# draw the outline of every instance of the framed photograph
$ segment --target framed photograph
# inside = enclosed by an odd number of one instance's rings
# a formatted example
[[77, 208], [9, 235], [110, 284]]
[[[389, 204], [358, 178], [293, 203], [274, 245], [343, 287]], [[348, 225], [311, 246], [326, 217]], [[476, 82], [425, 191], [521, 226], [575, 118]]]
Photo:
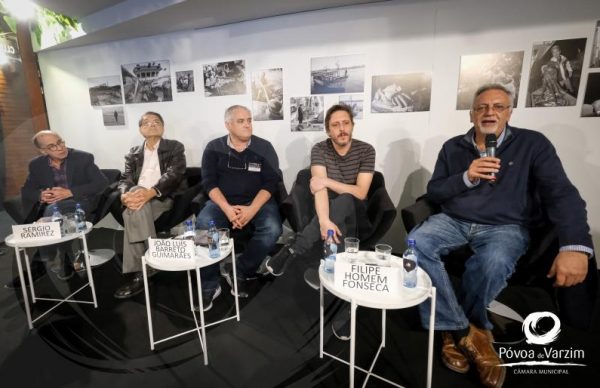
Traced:
[[246, 93], [245, 72], [245, 60], [236, 60], [234, 61], [221, 62], [213, 64], [203, 65], [204, 91], [206, 97], [213, 96], [239, 95]]
[[324, 131], [324, 96], [310, 96], [306, 97], [290, 97], [290, 114], [291, 132], [312, 131]]
[[172, 91], [170, 67], [168, 60], [156, 60], [152, 61], [121, 65], [123, 88], [126, 104], [137, 103], [155, 102], [172, 101]]
[[590, 68], [600, 68], [600, 20], [596, 23], [592, 47], [592, 51], [590, 61]]
[[194, 83], [194, 75], [192, 70], [185, 71], [179, 71], [175, 73], [176, 75], [177, 92], [192, 92], [195, 90]]
[[514, 106], [517, 106], [523, 65], [524, 51], [519, 51], [515, 52], [495, 53], [484, 54], [466, 55], [461, 57], [459, 80], [456, 110], [467, 110], [471, 108], [473, 97], [478, 88], [483, 85], [489, 83], [494, 83], [502, 85], [508, 89], [514, 97]]
[[526, 107], [546, 107], [575, 106], [579, 90], [581, 73], [586, 42], [586, 37], [577, 39], [572, 39], [538, 42], [533, 45], [531, 64]]
[[121, 79], [117, 74], [112, 76], [88, 78], [89, 93], [92, 106], [117, 105], [123, 104], [123, 101], [121, 85]]
[[252, 103], [253, 119], [256, 121], [283, 120], [283, 70], [280, 68], [273, 68], [275, 69], [262, 70], [252, 73]]
[[355, 119], [363, 119], [363, 95], [343, 95], [339, 97], [339, 103], [349, 106], [352, 110]]
[[345, 55], [343, 56], [320, 57], [311, 59], [311, 94], [359, 93], [364, 91], [364, 80], [365, 74], [364, 55]]
[[596, 72], [594, 73], [589, 73], [582, 108], [581, 117], [593, 117], [600, 118], [600, 72]]
[[389, 75], [377, 75], [372, 77], [372, 88], [371, 113], [395, 113], [408, 112], [429, 111], [430, 107], [431, 89], [431, 78], [430, 74], [424, 73], [413, 73], [409, 74]]
[[106, 108], [102, 108], [102, 114], [104, 126], [125, 126], [125, 117], [124, 110], [123, 106], [116, 106], [114, 107]]

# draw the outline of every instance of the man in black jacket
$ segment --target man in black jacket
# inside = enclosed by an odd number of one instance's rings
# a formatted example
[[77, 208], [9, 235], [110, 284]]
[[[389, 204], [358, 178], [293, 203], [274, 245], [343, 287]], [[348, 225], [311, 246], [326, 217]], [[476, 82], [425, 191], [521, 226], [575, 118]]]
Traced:
[[125, 208], [123, 212], [124, 228], [123, 273], [134, 273], [132, 280], [126, 283], [115, 292], [115, 298], [122, 299], [131, 297], [143, 291], [143, 279], [141, 269], [141, 256], [145, 253], [147, 237], [156, 237], [154, 222], [162, 213], [170, 209], [173, 205], [172, 196], [182, 184], [186, 166], [186, 162], [183, 144], [175, 140], [163, 139], [164, 127], [164, 120], [160, 114], [153, 112], [147, 112], [139, 119], [139, 130], [145, 140], [141, 146], [133, 147], [125, 157], [125, 166], [123, 174], [118, 186], [121, 193], [121, 203]]
[[[35, 222], [39, 217], [52, 215], [54, 205], [63, 215], [74, 212], [77, 202], [89, 214], [94, 210], [100, 195], [107, 186], [108, 181], [94, 162], [94, 156], [86, 152], [66, 147], [65, 142], [58, 133], [48, 130], [36, 132], [31, 141], [41, 154], [29, 162], [29, 173], [21, 191], [22, 202], [26, 223]], [[61, 261], [58, 276], [61, 280], [66, 280], [73, 275], [72, 264], [64, 259], [65, 252], [73, 257], [70, 242], [40, 249], [41, 259], [45, 261], [50, 260], [55, 256], [58, 248]], [[36, 259], [32, 264], [32, 276], [39, 277], [43, 272], [43, 265]], [[14, 287], [19, 286], [16, 279], [6, 285]]]

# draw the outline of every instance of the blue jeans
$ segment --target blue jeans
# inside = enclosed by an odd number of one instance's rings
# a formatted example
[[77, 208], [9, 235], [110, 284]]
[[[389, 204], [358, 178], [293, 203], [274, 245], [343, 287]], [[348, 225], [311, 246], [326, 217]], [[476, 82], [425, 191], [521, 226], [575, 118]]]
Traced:
[[[254, 232], [247, 245], [245, 250], [236, 262], [237, 275], [243, 279], [254, 277], [257, 269], [268, 254], [274, 247], [278, 239], [282, 233], [282, 226], [278, 206], [275, 200], [272, 198], [266, 203], [265, 203], [250, 222], [254, 228]], [[231, 228], [231, 224], [221, 209], [213, 201], [209, 200], [197, 216], [196, 223], [196, 229], [208, 229], [209, 221], [213, 219], [217, 228]], [[217, 264], [201, 269], [202, 286], [203, 290], [207, 291], [216, 289], [218, 285], [219, 267]]]
[[[493, 329], [492, 325], [488, 318], [486, 308], [506, 286], [508, 278], [512, 275], [517, 261], [526, 251], [529, 241], [529, 234], [527, 228], [517, 225], [488, 225], [464, 222], [441, 213], [431, 216], [423, 223], [414, 228], [407, 238], [416, 240], [416, 251], [420, 267], [429, 275], [436, 290], [436, 303], [435, 330], [457, 330], [467, 328], [470, 322], [482, 328]], [[456, 296], [441, 257], [467, 244], [474, 253], [466, 262], [462, 278], [460, 299]], [[430, 300], [419, 305], [421, 320], [424, 327], [429, 327]]]

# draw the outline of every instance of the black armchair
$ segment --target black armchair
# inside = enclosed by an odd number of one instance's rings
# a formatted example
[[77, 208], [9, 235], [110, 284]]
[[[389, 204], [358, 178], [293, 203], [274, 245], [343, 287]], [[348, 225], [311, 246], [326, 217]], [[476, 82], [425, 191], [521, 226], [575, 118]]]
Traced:
[[[361, 242], [361, 247], [368, 248], [372, 248], [383, 236], [390, 228], [396, 216], [396, 209], [391, 200], [385, 188], [385, 183], [383, 175], [379, 172], [375, 170], [373, 178], [367, 197], [367, 215], [373, 228], [369, 234], [365, 236], [360, 236]], [[298, 172], [296, 179], [288, 196], [282, 204], [281, 208], [293, 230], [297, 232], [301, 231], [312, 219], [315, 215], [314, 200], [312, 193], [310, 191], [310, 183], [311, 173], [309, 167]]]
[[[187, 167], [184, 177], [184, 189], [178, 191], [173, 198], [173, 207], [168, 211], [162, 213], [154, 223], [157, 233], [167, 232], [172, 228], [180, 223], [193, 214], [191, 203], [194, 197], [201, 192], [201, 169], [198, 167]], [[113, 201], [110, 211], [119, 224], [124, 225], [122, 214], [123, 208], [120, 201]], [[120, 191], [116, 190], [117, 197], [120, 197]]]
[[[508, 286], [518, 286], [537, 287], [545, 290], [549, 293], [558, 309], [562, 321], [570, 326], [581, 329], [589, 329], [594, 318], [598, 291], [598, 270], [595, 257], [588, 261], [588, 272], [584, 282], [576, 286], [564, 288], [556, 288], [552, 287], [553, 279], [548, 279], [546, 276], [558, 252], [558, 240], [556, 231], [553, 226], [548, 223], [541, 227], [530, 230], [530, 245], [528, 251], [517, 263], [515, 271], [508, 282]], [[440, 207], [429, 201], [425, 195], [417, 199], [416, 203], [401, 210], [401, 217], [407, 233], [430, 216], [440, 212]], [[448, 273], [453, 276], [460, 277], [464, 269], [465, 262], [472, 253], [469, 248], [465, 247], [450, 254], [443, 259]], [[503, 297], [501, 292], [499, 298]]]

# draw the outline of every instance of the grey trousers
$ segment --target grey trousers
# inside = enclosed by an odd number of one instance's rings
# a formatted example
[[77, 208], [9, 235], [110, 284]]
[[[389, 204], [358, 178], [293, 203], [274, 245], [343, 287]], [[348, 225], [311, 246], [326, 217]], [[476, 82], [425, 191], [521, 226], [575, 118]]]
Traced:
[[[141, 258], [147, 249], [147, 240], [149, 237], [156, 238], [156, 232], [154, 222], [162, 213], [172, 208], [173, 204], [173, 200], [169, 198], [162, 201], [155, 199], [148, 202], [140, 209], [135, 211], [126, 208], [123, 212], [124, 229], [123, 264], [123, 273], [138, 272], [142, 270], [141, 263]], [[135, 186], [130, 190], [135, 190]]]

